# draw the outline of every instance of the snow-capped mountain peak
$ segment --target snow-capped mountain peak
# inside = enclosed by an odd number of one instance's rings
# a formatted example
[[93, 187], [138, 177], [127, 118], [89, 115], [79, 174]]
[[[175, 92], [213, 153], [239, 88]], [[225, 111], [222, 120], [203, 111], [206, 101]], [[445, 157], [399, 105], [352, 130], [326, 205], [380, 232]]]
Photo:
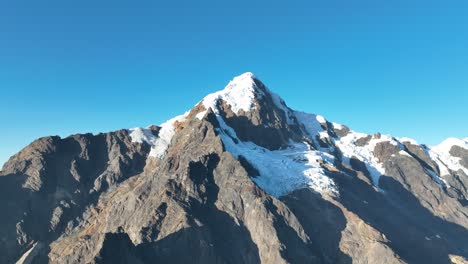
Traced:
[[[157, 126], [127, 129], [96, 135], [89, 134], [75, 135], [62, 139], [56, 136], [38, 139], [9, 160], [0, 173], [0, 211], [6, 216], [0, 228], [2, 239], [0, 250], [0, 263], [48, 262], [53, 263], [112, 263], [121, 260], [144, 263], [157, 259], [165, 263], [187, 263], [195, 259], [202, 263], [230, 262], [238, 263], [448, 263], [449, 258], [466, 262], [468, 239], [466, 209], [468, 202], [468, 139], [449, 138], [437, 146], [429, 147], [410, 138], [395, 138], [390, 135], [360, 133], [318, 115], [295, 111], [250, 72], [234, 78], [223, 90], [210, 94], [188, 111]], [[114, 251], [123, 252], [115, 257]]]
[[[336, 123], [330, 122], [321, 115], [309, 114], [290, 109], [280, 97], [271, 91], [250, 71], [233, 78], [222, 90], [206, 96], [191, 110], [180, 116], [170, 120], [161, 125], [156, 136], [148, 129], [130, 129], [133, 142], [146, 142], [151, 145], [150, 157], [163, 158], [171, 144], [175, 131], [176, 121], [183, 122], [189, 117], [191, 112], [195, 113], [195, 117], [201, 121], [211, 107], [219, 123], [219, 132], [226, 150], [238, 158], [247, 162], [256, 170], [258, 175], [252, 178], [261, 188], [271, 195], [279, 197], [299, 188], [307, 186], [320, 193], [340, 193], [333, 179], [329, 177], [330, 173], [340, 171], [340, 166], [347, 166], [348, 168], [357, 169], [369, 178], [371, 184], [380, 191], [379, 181], [382, 175], [386, 175], [385, 163], [398, 155], [413, 158], [402, 142], [406, 142], [415, 146], [419, 145], [415, 140], [408, 138], [396, 139], [388, 135], [370, 135], [353, 131], [347, 127]], [[450, 152], [454, 145], [468, 150], [468, 144], [465, 140], [449, 138], [437, 146], [429, 148], [427, 152], [437, 164], [441, 175], [431, 175], [438, 183], [444, 182], [443, 186], [448, 186], [440, 176], [462, 169], [468, 175], [468, 171], [459, 157], [454, 157]]]
[[220, 99], [224, 101], [231, 106], [231, 110], [235, 113], [237, 113], [241, 110], [248, 112], [253, 106], [255, 99], [259, 99], [265, 95], [265, 92], [259, 88], [256, 82], [256, 78], [254, 74], [250, 72], [246, 72], [232, 79], [224, 89], [220, 91], [208, 95], [201, 101], [207, 110], [210, 106], [216, 113], [217, 109], [216, 104]]

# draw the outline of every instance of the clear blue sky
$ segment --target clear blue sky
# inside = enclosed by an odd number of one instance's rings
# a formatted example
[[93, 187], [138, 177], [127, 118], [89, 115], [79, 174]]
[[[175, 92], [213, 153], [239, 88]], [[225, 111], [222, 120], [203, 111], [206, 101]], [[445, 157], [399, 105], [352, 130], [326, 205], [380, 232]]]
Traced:
[[35, 1], [0, 1], [0, 125], [0, 164], [36, 138], [49, 135], [66, 136], [75, 133], [112, 131], [118, 129], [159, 123], [190, 108], [206, 94], [221, 89], [234, 76], [251, 70], [272, 89], [283, 97], [291, 108], [324, 115], [327, 119], [348, 125], [356, 131], [372, 133], [378, 131], [396, 136], [410, 136], [422, 143], [434, 144], [449, 136], [468, 137], [468, 1], [389, 0], [349, 1], [326, 0], [312, 1], [91, 1], [84, 0]]

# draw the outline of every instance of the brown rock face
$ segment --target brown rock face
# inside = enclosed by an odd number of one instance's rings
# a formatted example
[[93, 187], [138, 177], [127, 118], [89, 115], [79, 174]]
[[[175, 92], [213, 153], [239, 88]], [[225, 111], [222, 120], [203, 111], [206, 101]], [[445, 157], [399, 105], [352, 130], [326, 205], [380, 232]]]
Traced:
[[[256, 96], [251, 110], [234, 113], [228, 101], [219, 100], [216, 111], [199, 104], [181, 120], [174, 123], [174, 134], [164, 155], [160, 158], [150, 154], [154, 145], [133, 142], [128, 130], [95, 135], [74, 135], [66, 138], [50, 137], [38, 139], [10, 159], [4, 166], [0, 178], [0, 263], [136, 263], [432, 263], [464, 263], [468, 256], [468, 214], [466, 206], [466, 178], [461, 171], [445, 176], [446, 185], [441, 183], [439, 164], [431, 158], [426, 147], [409, 143], [395, 144], [385, 141], [373, 145], [372, 155], [386, 170], [374, 187], [370, 165], [357, 157], [349, 157], [335, 144], [337, 140], [353, 133], [349, 128], [327, 122], [322, 125], [323, 146], [314, 146], [315, 138], [305, 132], [304, 126], [285, 105], [281, 106], [261, 82], [255, 79]], [[320, 194], [304, 184], [281, 197], [274, 197], [261, 188], [257, 181], [265, 177], [252, 158], [231, 152], [220, 134], [226, 129], [224, 122], [236, 133], [238, 143], [249, 141], [265, 153], [270, 150], [283, 150], [292, 144], [306, 141], [309, 150], [322, 147], [333, 162], [317, 161], [337, 187], [338, 195]], [[349, 148], [369, 146], [371, 140], [385, 136], [363, 137], [350, 144]], [[452, 155], [464, 161], [468, 158], [465, 148], [452, 148]], [[149, 130], [155, 138], [167, 132], [162, 127], [150, 126]]]
[[40, 138], [14, 156], [4, 165], [0, 179], [1, 211], [5, 213], [1, 220], [2, 226], [0, 230], [1, 236], [0, 263], [11, 263], [36, 242], [48, 244], [62, 234], [68, 226], [72, 226], [77, 217], [81, 217], [86, 207], [92, 204], [98, 199], [100, 194], [143, 170], [149, 150], [149, 145], [132, 145], [127, 131], [122, 130], [116, 132], [94, 136], [90, 134], [71, 136], [67, 138], [52, 137]]

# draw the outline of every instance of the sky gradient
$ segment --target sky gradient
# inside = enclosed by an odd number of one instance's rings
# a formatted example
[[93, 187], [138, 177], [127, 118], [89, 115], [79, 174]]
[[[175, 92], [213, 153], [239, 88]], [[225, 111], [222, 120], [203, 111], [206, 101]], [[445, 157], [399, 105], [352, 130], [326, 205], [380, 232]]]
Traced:
[[328, 120], [348, 125], [355, 131], [371, 133], [380, 132], [399, 137], [412, 137], [421, 143], [436, 144], [448, 137], [468, 138], [468, 1], [424, 1], [420, 0], [366, 1], [231, 1], [59, 1], [0, 1], [0, 132], [0, 166], [12, 155], [38, 137], [53, 135], [67, 136], [74, 133], [101, 132], [160, 123], [189, 109], [207, 94], [222, 89], [232, 77], [247, 71], [253, 72], [272, 90], [280, 95], [291, 108], [325, 116]]

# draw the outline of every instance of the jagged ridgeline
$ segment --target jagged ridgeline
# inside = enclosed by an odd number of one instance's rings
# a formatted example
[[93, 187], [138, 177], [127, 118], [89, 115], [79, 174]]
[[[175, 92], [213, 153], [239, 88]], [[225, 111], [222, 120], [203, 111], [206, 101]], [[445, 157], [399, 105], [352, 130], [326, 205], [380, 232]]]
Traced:
[[4, 166], [0, 176], [0, 263], [324, 263], [465, 263], [468, 256], [468, 139], [449, 139], [434, 148], [419, 144], [413, 140], [378, 134], [370, 135], [356, 132], [343, 125], [327, 121], [324, 117], [292, 110], [251, 73], [245, 73], [235, 78], [222, 90], [207, 96], [189, 111], [158, 126], [118, 130], [112, 133], [73, 135], [66, 138], [48, 137], [38, 139], [12, 157]]

